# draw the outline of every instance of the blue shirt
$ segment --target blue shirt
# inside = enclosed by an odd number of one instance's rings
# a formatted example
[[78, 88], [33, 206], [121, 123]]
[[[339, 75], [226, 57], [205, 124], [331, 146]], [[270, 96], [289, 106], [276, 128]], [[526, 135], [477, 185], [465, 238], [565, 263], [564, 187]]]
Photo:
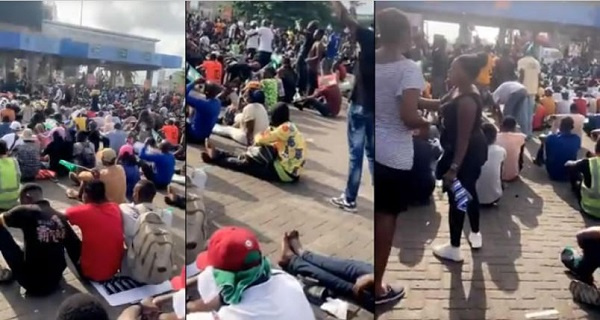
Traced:
[[126, 197], [130, 200], [132, 200], [134, 186], [138, 183], [141, 178], [140, 179], [139, 167], [136, 165], [127, 165], [121, 164], [124, 169], [126, 177]]
[[121, 147], [126, 144], [127, 136], [128, 138], [128, 133], [122, 130], [113, 130], [104, 135], [106, 136], [105, 137], [109, 139], [109, 144], [110, 148], [114, 150], [118, 155], [119, 152]]
[[[12, 133], [13, 133], [13, 131], [10, 127], [10, 123], [6, 123], [2, 122], [4, 123], [0, 123], [0, 137], [2, 137], [7, 134]], [[9, 146], [8, 146], [9, 148], [11, 147]]]
[[546, 140], [545, 145], [545, 161], [546, 169], [551, 180], [562, 181], [569, 181], [569, 177], [567, 169], [564, 165], [568, 160], [577, 160], [577, 155], [581, 147], [581, 139], [578, 135], [571, 133], [562, 133], [558, 133], [549, 135]]
[[217, 122], [220, 113], [221, 105], [220, 101], [217, 99], [204, 99], [190, 96], [190, 91], [194, 88], [195, 84], [192, 82], [186, 86], [186, 103], [194, 109], [194, 115], [191, 124], [191, 129], [189, 133], [194, 140], [202, 140], [208, 138], [212, 132], [212, 130]]
[[340, 37], [336, 34], [332, 34], [330, 37], [329, 42], [327, 46], [326, 53], [327, 58], [333, 59], [337, 55], [339, 47], [340, 39]]
[[176, 163], [174, 155], [170, 153], [151, 153], [153, 154], [146, 153], [147, 147], [145, 146], [142, 150], [140, 155], [140, 159], [154, 163], [154, 177], [153, 181], [156, 185], [163, 186], [169, 185], [175, 172], [175, 163]]

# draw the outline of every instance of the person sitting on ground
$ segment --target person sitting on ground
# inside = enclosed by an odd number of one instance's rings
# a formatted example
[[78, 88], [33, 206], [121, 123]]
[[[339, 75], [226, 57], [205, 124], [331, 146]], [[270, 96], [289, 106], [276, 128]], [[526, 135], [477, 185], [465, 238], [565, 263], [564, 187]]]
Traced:
[[[61, 303], [57, 310], [56, 320], [107, 320], [111, 319], [107, 311], [100, 300], [92, 295], [85, 293], [77, 293], [70, 296]], [[137, 306], [132, 306], [122, 311], [117, 320], [137, 320], [141, 319], [142, 313], [142, 307], [135, 305]]]
[[186, 86], [186, 104], [192, 108], [193, 114], [191, 117], [191, 122], [186, 130], [186, 135], [188, 142], [204, 144], [205, 140], [210, 136], [214, 127], [218, 120], [220, 112], [220, 101], [216, 98], [220, 90], [217, 85], [209, 82], [204, 85], [204, 90], [205, 98], [190, 93], [199, 85], [205, 83], [204, 79], [200, 78]]
[[283, 85], [284, 91], [284, 96], [281, 101], [291, 104], [293, 100], [296, 93], [296, 86], [298, 79], [298, 77], [292, 65], [290, 57], [285, 56], [282, 61], [282, 65], [277, 71], [278, 76], [281, 80]]
[[486, 123], [482, 125], [482, 129], [488, 143], [488, 155], [487, 160], [483, 166], [481, 174], [476, 185], [480, 205], [486, 206], [495, 204], [499, 201], [503, 193], [502, 178], [502, 168], [507, 158], [507, 153], [505, 149], [497, 144], [496, 145], [497, 132], [496, 127], [490, 123]]
[[155, 143], [154, 139], [150, 138], [146, 140], [145, 144], [140, 153], [140, 159], [146, 162], [141, 162], [141, 168], [147, 180], [153, 181], [157, 189], [162, 190], [166, 189], [169, 184], [171, 183], [175, 170], [176, 161], [174, 156], [171, 152], [171, 146], [168, 141], [162, 141], [158, 146], [159, 152], [150, 152], [149, 147], [155, 147]]
[[11, 128], [11, 122], [9, 117], [8, 116], [4, 116], [3, 118], [2, 116], [2, 121], [0, 124], [0, 137], [10, 133], [13, 133], [13, 130]]
[[18, 161], [8, 154], [8, 148], [4, 140], [0, 140], [0, 175], [2, 182], [0, 185], [0, 210], [9, 210], [18, 204], [21, 175]]
[[269, 112], [272, 112], [278, 101], [279, 93], [279, 86], [278, 82], [275, 78], [276, 72], [274, 68], [269, 66], [263, 69], [262, 78], [260, 82], [262, 90], [265, 96], [265, 106]]
[[51, 141], [51, 135], [49, 131], [47, 131], [43, 124], [38, 124], [34, 127], [33, 132], [41, 149], [45, 149], [47, 146]]
[[558, 181], [569, 181], [568, 169], [565, 167], [565, 163], [570, 160], [576, 160], [579, 151], [581, 147], [581, 138], [572, 132], [574, 125], [572, 117], [566, 117], [561, 119], [559, 130], [557, 133], [553, 133], [545, 137], [541, 136], [541, 144], [534, 163], [540, 165], [545, 163], [548, 174], [551, 180]]
[[41, 168], [41, 154], [40, 147], [35, 138], [31, 129], [25, 129], [22, 134], [22, 139], [24, 143], [17, 148], [13, 153], [13, 154], [17, 159], [19, 163], [19, 169], [21, 173], [21, 182], [33, 182], [36, 178]]
[[414, 181], [413, 188], [410, 189], [411, 193], [407, 198], [413, 200], [412, 204], [417, 205], [426, 205], [430, 203], [431, 197], [435, 188], [435, 177], [434, 173], [437, 162], [443, 151], [437, 139], [429, 139], [431, 132], [424, 130], [419, 130], [418, 134], [413, 136], [414, 157], [413, 166], [411, 172], [411, 176]]
[[74, 265], [76, 265], [81, 276], [94, 281], [105, 281], [111, 279], [120, 269], [124, 251], [124, 236], [122, 218], [118, 204], [109, 201], [106, 196], [107, 190], [104, 182], [97, 178], [83, 185], [83, 204], [70, 207], [65, 211], [65, 215], [70, 223], [76, 226], [81, 230], [82, 236], [81, 241], [72, 247], [69, 251], [69, 256]]
[[96, 150], [94, 146], [87, 138], [87, 134], [83, 131], [77, 131], [75, 139], [76, 141], [73, 147], [73, 158], [76, 165], [86, 168], [90, 169], [96, 167]]
[[128, 133], [122, 130], [122, 123], [116, 123], [112, 126], [114, 127], [103, 136], [108, 139], [109, 143], [107, 147], [105, 144], [104, 148], [109, 147], [118, 153], [121, 147], [126, 144], [127, 136], [128, 138]]
[[271, 116], [271, 127], [256, 137], [253, 146], [249, 147], [244, 154], [238, 156], [215, 148], [207, 140], [206, 151], [201, 154], [203, 161], [236, 171], [248, 174], [268, 181], [291, 182], [298, 181], [300, 174], [305, 162], [306, 152], [306, 144], [304, 138], [295, 124], [289, 120], [289, 109], [285, 103], [278, 103]]
[[577, 107], [574, 102], [570, 107], [570, 114], [557, 114], [551, 117], [552, 125], [552, 129], [551, 127], [552, 132], [557, 132], [561, 121], [563, 118], [568, 117], [572, 118], [574, 125], [572, 132], [576, 134], [580, 137], [583, 137], [584, 133], [584, 124], [586, 117], [580, 114]]
[[254, 142], [255, 136], [267, 130], [269, 125], [269, 116], [264, 105], [265, 101], [265, 97], [262, 91], [254, 89], [246, 90], [245, 100], [249, 103], [241, 106], [241, 113], [235, 116], [233, 126], [216, 125], [212, 132], [218, 135], [230, 138], [239, 143], [246, 146], [251, 146]]
[[600, 202], [596, 199], [600, 199], [600, 192], [596, 187], [600, 181], [596, 181], [596, 180], [600, 173], [600, 140], [596, 140], [595, 154], [588, 154], [588, 157], [575, 161], [571, 160], [566, 162], [565, 165], [568, 169], [572, 189], [579, 203], [580, 203], [581, 211], [595, 218], [600, 218]]
[[318, 89], [311, 95], [303, 99], [294, 102], [294, 106], [298, 107], [299, 109], [308, 108], [314, 109], [320, 113], [323, 117], [336, 117], [339, 113], [341, 109], [342, 99], [342, 95], [338, 83], [333, 83], [329, 85], [326, 85]]
[[551, 115], [556, 114], [557, 108], [556, 103], [553, 96], [553, 92], [552, 89], [545, 89], [544, 94], [544, 96], [540, 99], [540, 103], [544, 106], [547, 115]]
[[500, 127], [500, 131], [497, 135], [496, 142], [497, 145], [505, 149], [506, 153], [506, 159], [503, 163], [502, 170], [502, 181], [508, 182], [516, 180], [519, 176], [519, 174], [523, 167], [523, 159], [526, 135], [517, 131], [517, 123], [515, 119], [511, 117], [505, 117]]
[[[253, 319], [270, 320], [314, 320], [315, 316], [299, 282], [292, 276], [282, 271], [272, 269], [268, 260], [261, 252], [258, 240], [252, 232], [240, 227], [223, 227], [213, 233], [208, 242], [207, 251], [203, 252], [197, 257], [196, 264], [202, 272], [197, 277], [198, 288], [201, 298], [187, 303], [188, 319], [205, 319], [201, 316], [214, 316], [209, 318], [247, 320]], [[216, 277], [217, 274], [228, 274], [228, 277]], [[212, 293], [209, 288], [217, 288]]]
[[18, 132], [21, 131], [22, 127], [20, 123], [15, 121], [16, 122], [11, 123], [10, 127], [13, 131], [12, 133], [8, 133], [0, 138], [5, 141], [9, 149], [9, 153], [10, 153], [18, 147], [18, 146], [23, 144], [23, 142], [21, 138], [20, 137]]
[[535, 102], [536, 108], [535, 106], [535, 111], [533, 115], [532, 124], [532, 129], [535, 131], [540, 131], [544, 129], [546, 124], [545, 120], [548, 115], [548, 114], [545, 107], [540, 101], [539, 97], [536, 94]]
[[125, 173], [127, 189], [126, 190], [126, 196], [128, 200], [132, 200], [134, 187], [141, 180], [140, 174], [140, 170], [137, 159], [134, 152], [134, 149], [131, 145], [127, 144], [120, 148], [119, 153], [118, 162], [123, 168]]
[[575, 301], [594, 306], [600, 306], [600, 290], [595, 286], [593, 274], [600, 266], [600, 262], [597, 257], [598, 248], [600, 244], [600, 227], [594, 226], [579, 231], [576, 235], [577, 244], [581, 252], [577, 252], [577, 250], [571, 247], [565, 247], [561, 253], [561, 261], [568, 270], [570, 274], [575, 280], [571, 284], [569, 288]]
[[[31, 295], [48, 295], [57, 289], [62, 279], [62, 274], [66, 267], [66, 263], [64, 250], [68, 241], [75, 235], [72, 231], [63, 215], [54, 209], [44, 197], [42, 187], [36, 184], [25, 184], [19, 194], [21, 204], [0, 215], [0, 251], [10, 269], [3, 268], [0, 274], [0, 282], [6, 282], [13, 279]], [[8, 230], [7, 227], [22, 229], [24, 238], [24, 250], [18, 245]]]
[[85, 170], [78, 174], [72, 173], [69, 174], [70, 179], [79, 187], [79, 191], [71, 189], [67, 190], [67, 197], [75, 199], [82, 199], [84, 189], [86, 184], [95, 179], [96, 175], [106, 186], [106, 196], [107, 200], [118, 204], [126, 202], [126, 178], [124, 168], [120, 165], [116, 164], [117, 159], [117, 155], [114, 150], [107, 148], [100, 151], [100, 159], [102, 164], [102, 168], [96, 168], [91, 171]]
[[49, 164], [49, 169], [55, 172], [58, 177], [66, 177], [69, 173], [69, 169], [59, 163], [62, 159], [63, 160], [70, 162], [74, 161], [72, 155], [73, 153], [73, 142], [66, 141], [64, 137], [61, 135], [60, 130], [53, 131], [53, 138], [49, 145], [44, 149], [42, 154], [46, 160]]
[[571, 106], [569, 93], [568, 91], [564, 91], [560, 93], [561, 97], [561, 99], [556, 105], [556, 114], [569, 114], [570, 112], [570, 106]]
[[323, 286], [324, 290], [316, 290], [306, 286], [305, 291], [318, 301], [325, 301], [329, 298], [336, 298], [351, 299], [367, 311], [374, 312], [375, 306], [402, 299], [405, 293], [403, 287], [395, 288], [385, 284], [385, 291], [389, 293], [374, 300], [374, 282], [373, 265], [361, 261], [325, 256], [303, 249], [299, 239], [299, 231], [293, 230], [284, 234], [281, 256], [278, 263], [281, 268], [292, 275], [306, 277], [317, 281], [317, 286]]
[[221, 84], [223, 73], [223, 67], [221, 63], [217, 60], [217, 56], [215, 53], [211, 53], [208, 58], [202, 63], [201, 68], [204, 72], [206, 79], [211, 82], [218, 84]]
[[178, 146], [179, 144], [179, 130], [178, 126], [175, 125], [175, 121], [172, 119], [168, 119], [165, 123], [161, 130], [164, 134], [166, 140], [173, 146]]
[[[588, 110], [588, 104], [587, 99], [583, 97], [583, 92], [581, 91], [577, 91], [576, 96], [576, 97], [573, 101], [573, 102], [576, 106], [576, 112], [584, 117], [587, 116]], [[571, 112], [573, 112], [572, 109]]]

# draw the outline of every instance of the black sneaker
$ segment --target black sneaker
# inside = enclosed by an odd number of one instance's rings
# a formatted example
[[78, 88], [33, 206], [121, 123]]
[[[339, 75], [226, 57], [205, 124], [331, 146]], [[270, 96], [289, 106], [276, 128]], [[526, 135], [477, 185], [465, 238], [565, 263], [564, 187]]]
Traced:
[[376, 297], [375, 302], [376, 305], [380, 305], [395, 301], [397, 301], [401, 299], [405, 296], [405, 290], [403, 286], [395, 286], [387, 285], [387, 291], [385, 295], [378, 297]]
[[357, 207], [356, 202], [349, 202], [347, 201], [345, 196], [341, 196], [339, 197], [331, 198], [330, 201], [331, 204], [345, 211], [353, 213], [357, 212]]

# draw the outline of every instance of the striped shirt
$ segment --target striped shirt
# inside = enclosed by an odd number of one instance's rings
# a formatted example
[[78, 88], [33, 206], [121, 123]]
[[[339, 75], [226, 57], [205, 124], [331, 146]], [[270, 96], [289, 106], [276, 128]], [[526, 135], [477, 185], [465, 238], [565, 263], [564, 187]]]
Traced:
[[375, 71], [375, 118], [376, 136], [375, 160], [379, 163], [388, 167], [401, 170], [412, 170], [414, 153], [412, 138], [412, 130], [405, 126], [400, 117], [400, 103], [403, 91], [409, 89], [418, 89], [420, 93], [425, 87], [425, 81], [420, 67], [412, 60], [406, 59], [389, 63], [381, 64], [377, 63]]

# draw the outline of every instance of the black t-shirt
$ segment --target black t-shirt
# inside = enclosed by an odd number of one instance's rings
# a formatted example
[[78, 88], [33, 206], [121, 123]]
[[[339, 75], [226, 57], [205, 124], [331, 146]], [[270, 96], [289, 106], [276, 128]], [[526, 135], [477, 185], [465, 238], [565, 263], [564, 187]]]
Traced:
[[239, 62], [228, 66], [227, 71], [230, 75], [230, 79], [240, 78], [241, 81], [244, 82], [252, 77], [252, 69], [249, 64], [245, 63], [241, 63]]
[[375, 55], [375, 39], [374, 32], [367, 28], [359, 27], [356, 31], [356, 39], [360, 46], [360, 53], [355, 66], [355, 83], [352, 95], [350, 100], [354, 103], [362, 106], [367, 110], [374, 111], [374, 75]]
[[314, 43], [314, 38], [312, 33], [308, 32], [305, 31], [304, 36], [304, 41], [300, 49], [300, 54], [299, 52], [298, 60], [304, 60], [308, 55]]
[[449, 65], [448, 64], [448, 55], [441, 49], [435, 49], [432, 54], [432, 77], [441, 77], [446, 78]]
[[34, 293], [42, 293], [52, 291], [58, 284], [66, 267], [64, 252], [64, 245], [67, 233], [68, 223], [65, 218], [51, 207], [48, 201], [44, 200], [32, 205], [20, 205], [3, 214], [5, 223], [8, 227], [18, 228], [23, 231], [25, 247], [25, 263], [23, 267], [28, 276], [26, 280], [28, 284], [26, 289]]

